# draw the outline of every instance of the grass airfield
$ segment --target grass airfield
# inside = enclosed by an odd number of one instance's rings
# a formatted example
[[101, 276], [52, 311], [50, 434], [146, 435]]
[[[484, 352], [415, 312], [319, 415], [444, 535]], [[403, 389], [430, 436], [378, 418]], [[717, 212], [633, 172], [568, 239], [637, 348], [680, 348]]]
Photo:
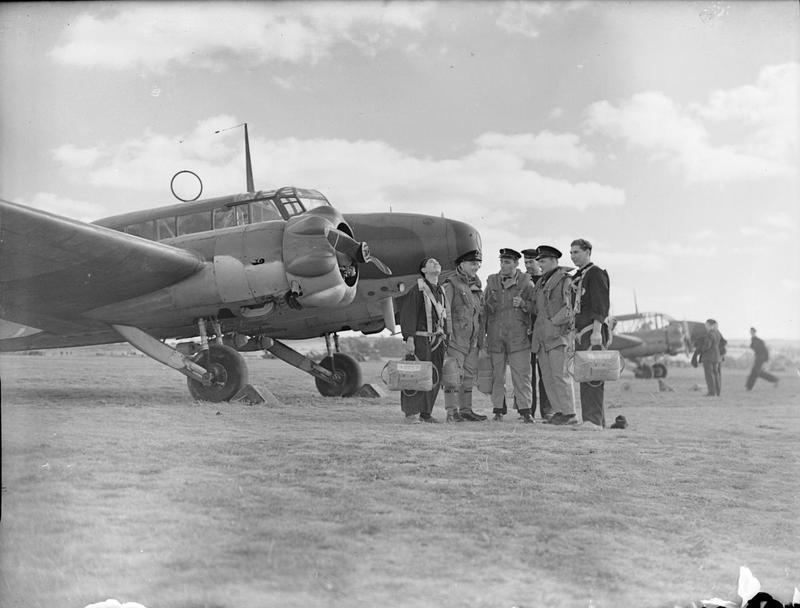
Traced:
[[[60, 357], [2, 356], [2, 522], [0, 526], [0, 606], [79, 607], [111, 598], [152, 608], [433, 606], [438, 607], [681, 607], [715, 596], [735, 601], [739, 566], [748, 566], [767, 592], [786, 603], [800, 582], [800, 466], [797, 459], [800, 424], [800, 377], [785, 372], [777, 389], [761, 380], [750, 394], [743, 389], [746, 371], [723, 370], [723, 396], [704, 398], [702, 370], [672, 368], [667, 381], [673, 392], [659, 392], [657, 380], [635, 380], [627, 370], [619, 382], [606, 384], [607, 420], [624, 413], [631, 427], [595, 433], [521, 423], [511, 414], [502, 422], [403, 426], [396, 392], [379, 399], [321, 398], [311, 377], [276, 360], [248, 358], [252, 382], [270, 387], [282, 406], [193, 403], [182, 376], [144, 357], [111, 357], [83, 353]], [[365, 380], [380, 383], [381, 362], [363, 363]], [[476, 392], [476, 409], [490, 413], [488, 398]], [[433, 415], [445, 418], [441, 395]]]

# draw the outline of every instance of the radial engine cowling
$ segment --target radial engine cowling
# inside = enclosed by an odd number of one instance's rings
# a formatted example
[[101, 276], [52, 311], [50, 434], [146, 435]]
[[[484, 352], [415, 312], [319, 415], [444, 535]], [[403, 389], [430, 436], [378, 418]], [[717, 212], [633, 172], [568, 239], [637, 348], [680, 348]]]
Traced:
[[309, 307], [344, 306], [351, 303], [355, 297], [359, 273], [356, 252], [348, 252], [344, 246], [337, 246], [337, 242], [352, 241], [352, 232], [337, 210], [330, 207], [320, 207], [288, 220], [283, 233], [283, 258], [286, 277], [291, 292], [298, 303]]

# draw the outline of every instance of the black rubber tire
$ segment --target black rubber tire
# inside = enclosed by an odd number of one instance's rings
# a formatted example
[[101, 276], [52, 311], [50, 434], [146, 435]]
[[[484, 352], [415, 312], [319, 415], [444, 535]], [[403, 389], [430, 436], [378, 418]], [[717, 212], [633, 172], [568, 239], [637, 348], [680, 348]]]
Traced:
[[361, 369], [357, 361], [352, 357], [343, 353], [334, 353], [333, 357], [329, 356], [324, 357], [318, 364], [329, 371], [334, 371], [334, 363], [338, 381], [332, 384], [320, 379], [315, 379], [317, 388], [321, 395], [326, 396], [335, 396], [350, 397], [362, 386], [363, 382]]
[[667, 367], [661, 363], [657, 363], [652, 366], [653, 372], [653, 377], [658, 379], [659, 378], [665, 378], [667, 375]]
[[[228, 401], [232, 398], [243, 388], [248, 384], [248, 368], [242, 355], [230, 346], [213, 344], [209, 346], [210, 365], [207, 369], [214, 374], [214, 378], [209, 386], [205, 386], [199, 381], [190, 378], [186, 379], [191, 396], [200, 401], [217, 402]], [[196, 361], [196, 363], [206, 368], [208, 360], [202, 353]]]
[[648, 365], [643, 365], [635, 370], [635, 377], [641, 379], [651, 379], [653, 376], [653, 369]]

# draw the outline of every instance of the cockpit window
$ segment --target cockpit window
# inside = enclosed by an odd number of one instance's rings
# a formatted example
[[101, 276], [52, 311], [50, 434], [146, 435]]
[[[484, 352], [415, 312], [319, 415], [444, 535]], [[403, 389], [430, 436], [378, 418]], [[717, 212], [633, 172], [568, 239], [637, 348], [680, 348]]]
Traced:
[[209, 211], [204, 211], [178, 216], [177, 221], [178, 235], [184, 235], [211, 230], [212, 216]]
[[287, 217], [291, 217], [303, 213], [304, 209], [297, 198], [289, 196], [291, 197], [280, 197], [280, 203], [284, 210]]
[[325, 206], [329, 206], [329, 202], [313, 198], [307, 198], [301, 197], [299, 200], [303, 206], [306, 211], [310, 210], [314, 208]]
[[330, 206], [329, 202], [320, 192], [310, 189], [296, 188], [291, 186], [282, 188], [277, 191], [275, 199], [277, 204], [281, 206], [286, 218], [292, 217], [315, 208], [323, 206]]
[[165, 218], [161, 218], [156, 221], [157, 229], [157, 236], [158, 240], [173, 238], [176, 236], [176, 217], [167, 217]]
[[250, 203], [250, 218], [248, 223], [253, 223], [283, 219], [270, 200], [260, 200]]
[[228, 228], [229, 227], [237, 226], [237, 207], [223, 207], [214, 209], [213, 214], [213, 221], [214, 229]]
[[125, 227], [125, 232], [129, 234], [150, 240], [155, 240], [154, 222], [150, 221], [129, 225]]

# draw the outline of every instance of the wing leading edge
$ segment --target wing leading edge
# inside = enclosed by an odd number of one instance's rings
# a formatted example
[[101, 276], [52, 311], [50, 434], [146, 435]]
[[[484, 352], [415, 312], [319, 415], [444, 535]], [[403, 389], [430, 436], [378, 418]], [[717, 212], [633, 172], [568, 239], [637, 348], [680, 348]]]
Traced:
[[[0, 199], [0, 318], [31, 326], [57, 336], [78, 336], [82, 333], [110, 336], [117, 335], [107, 325], [86, 319], [81, 314], [89, 310], [151, 292], [175, 283], [199, 271], [205, 262], [200, 256], [190, 251], [151, 241], [92, 224], [88, 224]], [[22, 349], [25, 343], [37, 341], [19, 336], [8, 341], [0, 339], [0, 350], [9, 350], [12, 344]]]

